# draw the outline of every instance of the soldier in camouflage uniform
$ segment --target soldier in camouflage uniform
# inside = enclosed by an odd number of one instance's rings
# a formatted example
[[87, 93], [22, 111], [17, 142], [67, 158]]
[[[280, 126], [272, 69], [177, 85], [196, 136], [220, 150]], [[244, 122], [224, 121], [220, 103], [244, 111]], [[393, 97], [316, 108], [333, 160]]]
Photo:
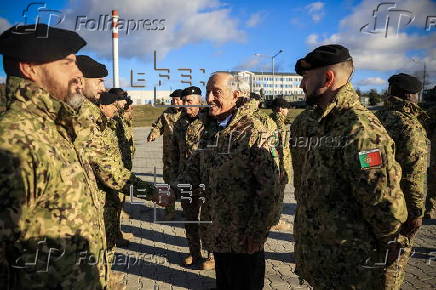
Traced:
[[133, 157], [135, 150], [133, 140], [132, 115], [132, 103], [126, 92], [120, 88], [111, 88], [108, 92], [116, 94], [120, 97], [125, 99], [129, 103], [124, 106], [114, 118], [116, 125], [115, 129], [118, 140], [119, 147], [121, 151], [122, 156], [124, 165], [127, 169], [131, 170], [133, 166]]
[[428, 136], [430, 140], [431, 144], [430, 159], [430, 166], [428, 172], [428, 186], [426, 204], [425, 214], [425, 218], [430, 219], [436, 219], [436, 105], [433, 105], [428, 111], [429, 118], [427, 127], [428, 129]]
[[[170, 153], [171, 164], [178, 164], [178, 174], [181, 174], [184, 170], [187, 161], [195, 150], [197, 149], [198, 143], [189, 141], [195, 139], [193, 138], [185, 133], [191, 123], [198, 119], [200, 108], [198, 107], [184, 107], [180, 117], [174, 126], [174, 132], [171, 136], [170, 142], [172, 149]], [[183, 265], [191, 265], [196, 264], [202, 261], [199, 225], [198, 223], [193, 223], [193, 221], [198, 221], [201, 201], [197, 198], [182, 198], [181, 203], [184, 217], [187, 222], [185, 226], [186, 237], [188, 241], [189, 255], [183, 259]], [[193, 105], [197, 106], [201, 105], [201, 90], [197, 87], [187, 87], [182, 92], [183, 105]], [[188, 135], [191, 139], [188, 140]]]
[[120, 198], [129, 194], [132, 186], [134, 196], [135, 195], [147, 196], [147, 199], [157, 201], [157, 197], [153, 196], [154, 192], [154, 188], [151, 184], [140, 179], [124, 166], [120, 150], [118, 146], [116, 133], [113, 128], [115, 128], [115, 122], [113, 118], [118, 112], [120, 108], [124, 105], [125, 101], [117, 101], [116, 96], [109, 93], [102, 93], [99, 102], [100, 109], [87, 100], [82, 107], [80, 112], [82, 116], [90, 115], [94, 116], [94, 128], [81, 145], [87, 149], [87, 154], [99, 182], [99, 187], [105, 191], [105, 221], [107, 228], [107, 241], [109, 250], [115, 246], [126, 246], [127, 243], [123, 240], [122, 234], [120, 228], [120, 216], [122, 204]]
[[[119, 151], [120, 151], [124, 167], [131, 171], [133, 167], [133, 157], [135, 150], [133, 142], [132, 113], [132, 102], [125, 91], [120, 88], [111, 88], [109, 92], [117, 94], [120, 98], [124, 98], [128, 102], [123, 108], [119, 110], [118, 114], [113, 118], [111, 120], [108, 127], [112, 129], [116, 136], [116, 144], [118, 144]], [[120, 204], [117, 205], [117, 216], [121, 217], [121, 213], [126, 196], [120, 193]], [[121, 246], [128, 246], [128, 240], [124, 239], [121, 231], [118, 231], [118, 244]]]
[[[386, 270], [398, 256], [400, 228], [407, 218], [407, 210], [404, 196], [400, 188], [401, 168], [395, 160], [394, 143], [378, 119], [359, 102], [359, 98], [349, 82], [353, 69], [353, 63], [347, 49], [339, 45], [327, 45], [317, 48], [295, 64], [296, 72], [303, 76], [301, 87], [306, 95], [306, 102], [310, 105], [315, 105], [313, 112], [306, 116], [300, 125], [308, 130], [303, 136], [311, 135], [310, 145], [297, 153], [304, 153], [304, 158], [297, 158], [298, 162], [302, 161], [302, 168], [296, 181], [298, 192], [294, 232], [296, 242], [295, 247], [296, 273], [316, 289], [383, 289]], [[382, 263], [388, 250], [388, 259], [386, 265]]]
[[403, 73], [389, 77], [389, 89], [390, 95], [385, 101], [384, 108], [376, 113], [376, 115], [386, 129], [390, 136], [394, 141], [396, 146], [395, 159], [400, 163], [402, 171], [402, 177], [400, 183], [406, 202], [408, 214], [407, 220], [403, 225], [401, 231], [404, 241], [401, 257], [392, 265], [387, 269], [385, 289], [400, 289], [404, 280], [405, 272], [405, 268], [412, 252], [413, 240], [416, 233], [421, 225], [425, 207], [427, 173], [428, 163], [428, 150], [429, 146], [426, 131], [423, 125], [427, 116], [425, 112], [417, 105], [417, 96], [422, 87], [422, 83], [415, 77]]
[[[77, 119], [75, 112], [67, 103], [77, 98], [83, 87], [81, 83], [82, 73], [77, 69], [75, 53], [87, 43], [74, 32], [51, 27], [47, 37], [42, 38], [36, 37], [47, 32], [48, 25], [38, 23], [36, 31], [34, 25], [13, 27], [0, 35], [0, 52], [4, 57], [5, 70], [7, 74], [8, 99], [10, 103], [7, 111], [0, 118], [0, 157], [2, 166], [0, 177], [0, 236], [1, 250], [0, 262], [7, 267], [7, 280], [2, 280], [0, 284], [7, 289], [73, 289], [104, 289], [107, 280], [106, 247], [102, 205], [92, 170], [86, 158], [73, 144], [77, 134], [75, 130]], [[44, 50], [35, 49], [42, 46]]]
[[[163, 163], [163, 179], [166, 184], [169, 184], [173, 182], [177, 176], [178, 168], [178, 164], [171, 164], [171, 158], [169, 157], [171, 154], [170, 150], [172, 149], [169, 143], [171, 136], [173, 132], [174, 125], [180, 117], [181, 113], [181, 109], [178, 107], [168, 107], [162, 114], [152, 125], [152, 128], [147, 138], [147, 142], [153, 141], [161, 135], [163, 135], [163, 155], [162, 159]], [[181, 94], [182, 90], [177, 89], [169, 96], [172, 98], [171, 105], [174, 106], [182, 105]], [[175, 203], [166, 208], [166, 213], [165, 220], [173, 220], [175, 213]]]
[[[120, 228], [120, 216], [122, 204], [121, 200], [124, 199], [125, 195], [130, 193], [130, 185], [135, 189], [148, 189], [145, 193], [134, 190], [135, 195], [147, 195], [152, 200], [153, 188], [150, 184], [143, 181], [132, 174], [130, 170], [125, 167], [117, 139], [116, 131], [117, 123], [114, 119], [118, 115], [120, 108], [123, 108], [126, 102], [123, 96], [114, 95], [104, 92], [104, 78], [108, 73], [105, 66], [99, 63], [87, 56], [79, 55], [77, 58], [77, 63], [84, 76], [84, 94], [86, 98], [81, 105], [79, 110], [80, 120], [84, 123], [88, 121], [90, 130], [81, 130], [79, 135], [75, 142], [78, 147], [83, 147], [93, 167], [95, 175], [97, 176], [99, 188], [104, 191], [104, 216], [106, 228], [107, 244], [110, 250], [116, 245], [120, 247], [127, 246], [129, 242], [124, 239]], [[99, 96], [103, 96], [102, 100]]]
[[[291, 170], [292, 167], [291, 160], [290, 144], [289, 139], [290, 133], [288, 127], [285, 123], [289, 110], [289, 106], [287, 102], [282, 99], [278, 98], [273, 101], [272, 108], [273, 111], [270, 115], [271, 119], [276, 123], [278, 128], [276, 133], [277, 139], [276, 147], [278, 148], [280, 169], [280, 178], [282, 187], [281, 190], [281, 194], [279, 198], [279, 212], [281, 213], [283, 209], [283, 203], [285, 187], [289, 182], [292, 173]], [[286, 230], [290, 229], [290, 225], [283, 220], [281, 220], [279, 215], [276, 221], [275, 226], [272, 227], [272, 230]]]
[[217, 289], [263, 289], [265, 269], [264, 246], [270, 227], [274, 224], [276, 204], [279, 194], [279, 170], [272, 153], [275, 148], [270, 147], [267, 141], [271, 135], [265, 134], [267, 130], [260, 120], [253, 116], [253, 110], [246, 106], [238, 107], [236, 105], [241, 80], [227, 73], [216, 73], [210, 77], [207, 87], [207, 99], [209, 107], [209, 115], [203, 120], [195, 120], [188, 129], [200, 135], [199, 150], [195, 151], [189, 160], [183, 173], [177, 178], [178, 184], [185, 183], [192, 184], [194, 191], [204, 184], [200, 197], [204, 197], [200, 217], [202, 222], [211, 221], [210, 224], [201, 223], [200, 234], [204, 249], [214, 252]]

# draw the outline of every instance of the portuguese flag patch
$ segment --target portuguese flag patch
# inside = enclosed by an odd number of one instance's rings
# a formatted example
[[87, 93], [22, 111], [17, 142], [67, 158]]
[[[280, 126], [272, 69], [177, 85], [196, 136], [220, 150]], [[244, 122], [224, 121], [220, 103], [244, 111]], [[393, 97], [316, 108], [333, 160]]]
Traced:
[[381, 154], [379, 149], [374, 149], [372, 150], [359, 152], [359, 158], [360, 164], [362, 169], [367, 169], [381, 166], [382, 164], [382, 159]]

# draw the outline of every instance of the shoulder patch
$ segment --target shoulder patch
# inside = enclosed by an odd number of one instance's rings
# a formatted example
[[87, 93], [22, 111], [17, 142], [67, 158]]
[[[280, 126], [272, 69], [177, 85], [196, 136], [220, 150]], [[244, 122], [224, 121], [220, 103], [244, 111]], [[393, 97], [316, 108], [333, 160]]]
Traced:
[[382, 161], [382, 157], [379, 149], [374, 149], [372, 150], [359, 152], [359, 159], [361, 167], [361, 169], [363, 169], [376, 168], [381, 166], [383, 162]]

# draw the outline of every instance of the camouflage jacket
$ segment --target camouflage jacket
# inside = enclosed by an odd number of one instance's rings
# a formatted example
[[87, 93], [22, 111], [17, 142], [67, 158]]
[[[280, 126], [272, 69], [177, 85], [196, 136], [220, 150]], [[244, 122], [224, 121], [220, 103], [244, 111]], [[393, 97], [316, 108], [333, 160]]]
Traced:
[[111, 128], [117, 128], [117, 120], [107, 120], [98, 107], [86, 99], [79, 110], [80, 120], [90, 121], [89, 130], [81, 130], [75, 142], [77, 147], [84, 148], [85, 153], [92, 166], [95, 174], [99, 182], [100, 188], [107, 192], [111, 192], [110, 190], [120, 191], [126, 194], [130, 194], [130, 186], [133, 186], [133, 195], [146, 195], [150, 200], [154, 192], [154, 188], [150, 183], [143, 181], [137, 177], [128, 169], [124, 165], [120, 149], [118, 145], [116, 132]]
[[182, 111], [172, 107], [168, 107], [162, 114], [152, 125], [152, 128], [149, 136], [152, 136], [156, 138], [163, 134], [163, 178], [166, 183], [169, 183], [176, 178], [178, 169], [178, 164], [172, 164], [173, 159], [171, 158], [172, 154], [171, 150], [174, 150], [170, 143], [171, 139], [171, 135], [173, 134], [174, 125], [180, 117]]
[[290, 134], [289, 127], [285, 123], [286, 117], [276, 112], [272, 112], [270, 116], [272, 120], [274, 120], [277, 125], [277, 141], [278, 141], [276, 146], [278, 149], [280, 159], [281, 179], [281, 184], [288, 184], [290, 177], [292, 173], [292, 165], [290, 147]]
[[[312, 147], [304, 148], [304, 155], [300, 177], [294, 229], [295, 241], [296, 272], [313, 286], [325, 289], [349, 288], [358, 289], [378, 289], [373, 286], [380, 282], [383, 268], [371, 269], [364, 268], [380, 262], [379, 258], [384, 257], [387, 243], [397, 237], [399, 229], [408, 216], [403, 194], [400, 187], [401, 168], [395, 160], [394, 143], [376, 117], [361, 104], [352, 86], [349, 83], [339, 89], [334, 99], [324, 110], [318, 108], [305, 117], [299, 125], [309, 131], [302, 136], [312, 135], [309, 141]], [[376, 273], [380, 279], [375, 279], [374, 273]]]
[[396, 147], [395, 158], [400, 163], [402, 170], [401, 186], [406, 200], [409, 218], [422, 217], [424, 212], [426, 193], [426, 183], [429, 153], [429, 143], [425, 129], [420, 120], [422, 116], [427, 117], [422, 109], [414, 103], [395, 97], [391, 97], [386, 101], [384, 109], [377, 112], [376, 115], [384, 126], [392, 139], [394, 140]]
[[281, 166], [279, 150], [279, 144], [277, 123], [269, 116], [264, 112], [259, 109], [259, 101], [255, 99], [248, 99], [244, 98], [244, 100], [240, 102], [238, 106], [239, 110], [243, 110], [247, 112], [260, 121], [266, 130], [263, 134], [268, 134], [268, 142], [271, 146], [270, 147], [272, 151], [274, 159], [280, 171], [280, 176], [283, 169]]
[[209, 251], [223, 253], [227, 252], [246, 253], [247, 249], [245, 243], [247, 239], [259, 244], [264, 243], [276, 216], [277, 202], [280, 190], [278, 168], [267, 140], [271, 137], [262, 122], [253, 116], [253, 111], [246, 107], [241, 107], [234, 112], [233, 117], [226, 128], [220, 128], [216, 120], [208, 116], [195, 121], [188, 127], [188, 132], [194, 132], [193, 136], [186, 137], [199, 140], [199, 147], [188, 160], [186, 168], [177, 179], [179, 184], [183, 183], [191, 184], [195, 191], [202, 183], [204, 187], [203, 195], [204, 199], [201, 209], [201, 221], [211, 221], [211, 224], [201, 224], [201, 237], [204, 247]]
[[0, 157], [2, 165], [0, 171], [0, 239], [2, 247], [2, 253], [6, 253], [6, 257], [1, 257], [2, 262], [9, 263], [10, 277], [9, 282], [1, 281], [2, 286], [8, 285], [12, 289], [54, 288], [65, 289], [79, 288], [84, 289], [101, 289], [105, 286], [107, 274], [105, 256], [106, 241], [103, 220], [103, 211], [94, 175], [88, 161], [73, 144], [76, 137], [74, 129], [77, 118], [74, 111], [64, 103], [53, 98], [45, 91], [30, 81], [15, 77], [9, 77], [7, 85], [10, 93], [8, 97], [11, 101], [9, 108], [0, 118]]
[[133, 140], [133, 131], [132, 124], [131, 120], [128, 120], [123, 117], [118, 116], [114, 118], [115, 123], [111, 127], [115, 132], [117, 137], [118, 143], [120, 150], [124, 166], [128, 169], [131, 170], [133, 166], [133, 157], [135, 150]]
[[254, 99], [249, 99], [244, 103], [240, 106], [240, 107], [251, 112], [252, 112], [253, 116], [260, 120], [266, 128], [268, 130], [266, 131], [271, 133], [276, 132], [277, 128], [277, 125], [273, 119], [269, 116], [258, 108], [259, 104], [259, 101]]
[[182, 172], [186, 166], [187, 161], [193, 153], [198, 147], [198, 137], [199, 135], [194, 132], [186, 133], [191, 123], [198, 119], [204, 113], [200, 112], [195, 118], [191, 118], [183, 111], [180, 117], [174, 126], [174, 131], [171, 137], [170, 146], [174, 149], [170, 150], [170, 154], [171, 164], [177, 164], [178, 166], [177, 174], [176, 176]]
[[293, 176], [294, 194], [298, 204], [300, 197], [299, 193], [300, 187], [301, 173], [305, 159], [306, 153], [308, 149], [308, 142], [312, 136], [315, 136], [317, 124], [315, 120], [315, 115], [312, 108], [307, 108], [296, 117], [294, 121], [291, 125], [291, 134], [290, 143], [292, 158]]

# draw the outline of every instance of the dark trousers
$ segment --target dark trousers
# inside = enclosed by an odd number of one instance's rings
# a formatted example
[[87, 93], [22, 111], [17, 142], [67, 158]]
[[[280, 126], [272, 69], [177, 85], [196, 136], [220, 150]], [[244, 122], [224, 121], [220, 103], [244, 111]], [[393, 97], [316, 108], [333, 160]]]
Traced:
[[[197, 258], [201, 256], [200, 228], [198, 223], [185, 223], [185, 229], [186, 235], [188, 242], [189, 249], [192, 256]], [[200, 204], [197, 198], [194, 198], [190, 204], [189, 201], [183, 200], [181, 202], [182, 207], [183, 211], [183, 215], [186, 221], [198, 221], [199, 219], [198, 217], [200, 209]]]
[[264, 250], [253, 254], [229, 253], [214, 253], [215, 260], [216, 284], [218, 290], [259, 290], [263, 289], [265, 272], [265, 259]]

